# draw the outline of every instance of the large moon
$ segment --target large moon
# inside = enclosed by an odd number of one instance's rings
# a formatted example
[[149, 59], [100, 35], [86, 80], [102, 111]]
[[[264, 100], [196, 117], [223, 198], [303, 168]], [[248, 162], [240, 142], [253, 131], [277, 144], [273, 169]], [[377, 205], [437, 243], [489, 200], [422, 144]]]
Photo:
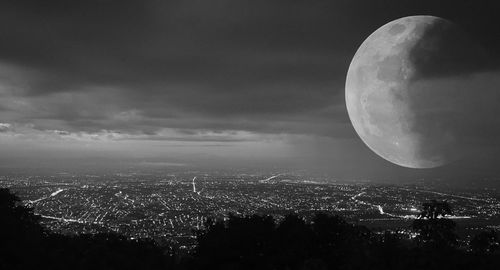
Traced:
[[454, 75], [462, 73], [466, 74], [468, 69], [473, 69], [477, 59], [481, 58], [479, 46], [473, 42], [451, 22], [434, 16], [412, 16], [398, 19], [384, 25], [371, 34], [361, 45], [355, 54], [349, 68], [346, 81], [346, 104], [350, 119], [357, 133], [367, 146], [377, 154], [387, 160], [398, 165], [411, 168], [431, 168], [443, 165], [460, 156], [457, 136], [456, 119], [450, 120], [467, 100], [456, 100], [460, 95], [448, 81], [441, 79], [451, 75], [446, 72], [454, 71]]

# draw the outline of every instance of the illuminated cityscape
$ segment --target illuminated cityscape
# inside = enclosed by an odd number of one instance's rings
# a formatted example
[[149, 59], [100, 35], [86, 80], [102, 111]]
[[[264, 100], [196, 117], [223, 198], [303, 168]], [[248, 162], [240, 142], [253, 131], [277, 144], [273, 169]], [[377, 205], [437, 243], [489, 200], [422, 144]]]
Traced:
[[362, 183], [336, 183], [292, 173], [252, 174], [217, 172], [185, 171], [165, 174], [129, 173], [120, 173], [96, 175], [59, 174], [50, 176], [2, 176], [0, 183], [1, 187], [8, 187], [21, 197], [25, 204], [34, 208], [35, 213], [41, 216], [42, 224], [52, 231], [67, 234], [112, 231], [134, 238], [151, 238], [161, 243], [168, 243], [181, 246], [194, 245], [195, 230], [202, 229], [208, 218], [226, 218], [229, 214], [242, 215], [271, 215], [278, 219], [289, 213], [295, 213], [307, 218], [318, 212], [338, 214], [350, 221], [381, 230], [391, 229], [403, 230], [408, 229], [411, 220], [417, 216], [422, 203], [432, 199], [445, 200], [453, 206], [454, 214], [451, 218], [455, 219], [466, 239], [474, 230], [487, 228], [498, 229], [500, 218], [500, 200], [496, 189], [466, 190], [438, 187], [424, 182], [405, 185]]

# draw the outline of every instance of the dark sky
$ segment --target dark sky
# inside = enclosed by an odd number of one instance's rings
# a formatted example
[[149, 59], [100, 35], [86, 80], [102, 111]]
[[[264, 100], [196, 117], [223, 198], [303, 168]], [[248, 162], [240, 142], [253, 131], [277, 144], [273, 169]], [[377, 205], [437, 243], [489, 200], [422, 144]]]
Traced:
[[257, 160], [281, 163], [306, 164], [323, 163], [344, 178], [407, 172], [381, 161], [363, 145], [352, 128], [345, 109], [344, 86], [347, 69], [356, 49], [369, 34], [385, 23], [404, 16], [425, 14], [443, 17], [458, 24], [490, 54], [490, 70], [495, 72], [500, 55], [499, 9], [493, 1], [423, 1], [291, 0], [241, 1], [235, 0], [131, 1], [127, 0], [41, 1], [6, 0], [0, 2], [0, 150], [4, 164], [24, 158], [89, 157], [97, 156], [195, 162], [197, 157], [221, 160], [237, 158], [243, 161]]

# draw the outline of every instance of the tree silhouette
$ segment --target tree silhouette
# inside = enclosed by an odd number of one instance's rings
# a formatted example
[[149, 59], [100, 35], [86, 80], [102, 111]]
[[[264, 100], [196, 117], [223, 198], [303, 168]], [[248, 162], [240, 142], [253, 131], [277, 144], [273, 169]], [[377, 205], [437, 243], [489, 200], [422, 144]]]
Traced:
[[296, 215], [287, 215], [277, 225], [271, 217], [248, 216], [244, 217], [230, 216], [227, 221], [210, 221], [205, 230], [198, 232], [198, 245], [196, 252], [197, 268], [217, 269], [335, 269], [341, 265], [362, 267], [367, 261], [362, 259], [369, 250], [373, 235], [367, 228], [350, 224], [340, 217], [320, 213], [315, 216], [311, 222], [307, 223], [300, 217]]
[[[18, 267], [24, 267], [35, 266], [39, 255], [42, 250], [41, 245], [45, 233], [43, 229], [39, 224], [39, 218], [33, 214], [32, 209], [23, 206], [20, 199], [7, 189], [1, 187], [0, 192], [0, 269], [6, 269]], [[33, 260], [25, 260], [25, 254], [31, 254]]]
[[33, 210], [24, 206], [19, 198], [3, 187], [0, 191], [0, 269], [109, 269], [167, 269], [173, 267], [173, 260], [171, 254], [164, 254], [164, 250], [151, 241], [147, 240], [135, 241], [116, 234], [105, 234], [68, 236], [47, 233], [39, 223], [39, 217], [33, 214]]
[[273, 257], [272, 259], [279, 268], [293, 268], [293, 266], [298, 265], [311, 256], [314, 248], [314, 238], [312, 229], [304, 220], [304, 219], [296, 215], [287, 215], [279, 224], [272, 242], [271, 253]]
[[457, 235], [455, 234], [456, 224], [455, 222], [444, 217], [448, 215], [452, 215], [452, 209], [446, 201], [439, 202], [435, 200], [430, 200], [432, 201], [423, 204], [423, 209], [416, 220], [413, 221], [412, 226], [414, 230], [418, 233], [417, 239], [417, 243], [422, 244], [428, 247], [436, 247], [440, 248], [447, 247], [454, 247], [457, 243]]
[[2, 236], [8, 236], [5, 232], [13, 233], [13, 231], [22, 231], [23, 233], [36, 234], [43, 232], [43, 228], [39, 225], [39, 217], [33, 214], [33, 209], [24, 206], [21, 201], [16, 195], [11, 193], [8, 189], [4, 188], [0, 188], [0, 211], [2, 214], [2, 222], [0, 222]]
[[218, 220], [216, 223], [209, 219], [206, 224], [206, 229], [197, 233], [198, 245], [196, 250], [196, 254], [198, 258], [198, 264], [200, 268], [214, 269], [222, 267], [228, 269], [254, 269], [257, 265], [265, 263], [265, 256], [269, 251], [269, 244], [274, 233], [275, 229], [274, 219], [269, 216], [259, 216], [255, 215], [251, 216], [241, 217], [230, 215], [227, 221]]
[[430, 202], [423, 203], [423, 209], [417, 218], [421, 218], [436, 219], [440, 217], [444, 217], [447, 215], [452, 215], [452, 211], [450, 205], [446, 202], [448, 201], [443, 201], [439, 202], [435, 200], [431, 200]]

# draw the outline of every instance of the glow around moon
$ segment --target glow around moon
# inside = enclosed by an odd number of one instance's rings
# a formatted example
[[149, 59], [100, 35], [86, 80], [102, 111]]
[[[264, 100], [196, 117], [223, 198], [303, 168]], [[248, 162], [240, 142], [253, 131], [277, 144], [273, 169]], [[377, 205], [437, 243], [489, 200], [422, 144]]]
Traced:
[[[465, 37], [451, 22], [432, 16], [412, 16], [395, 20], [379, 28], [364, 41], [353, 58], [348, 71], [346, 83], [346, 103], [350, 119], [356, 131], [367, 146], [380, 156], [393, 163], [410, 168], [430, 168], [443, 165], [457, 157], [455, 129], [448, 128], [447, 109], [453, 111], [458, 104], [454, 101], [454, 94], [449, 87], [439, 88], [439, 80], [432, 77], [446, 77], [446, 67], [458, 63], [474, 53]], [[462, 49], [446, 48], [447, 44], [464, 43]]]

